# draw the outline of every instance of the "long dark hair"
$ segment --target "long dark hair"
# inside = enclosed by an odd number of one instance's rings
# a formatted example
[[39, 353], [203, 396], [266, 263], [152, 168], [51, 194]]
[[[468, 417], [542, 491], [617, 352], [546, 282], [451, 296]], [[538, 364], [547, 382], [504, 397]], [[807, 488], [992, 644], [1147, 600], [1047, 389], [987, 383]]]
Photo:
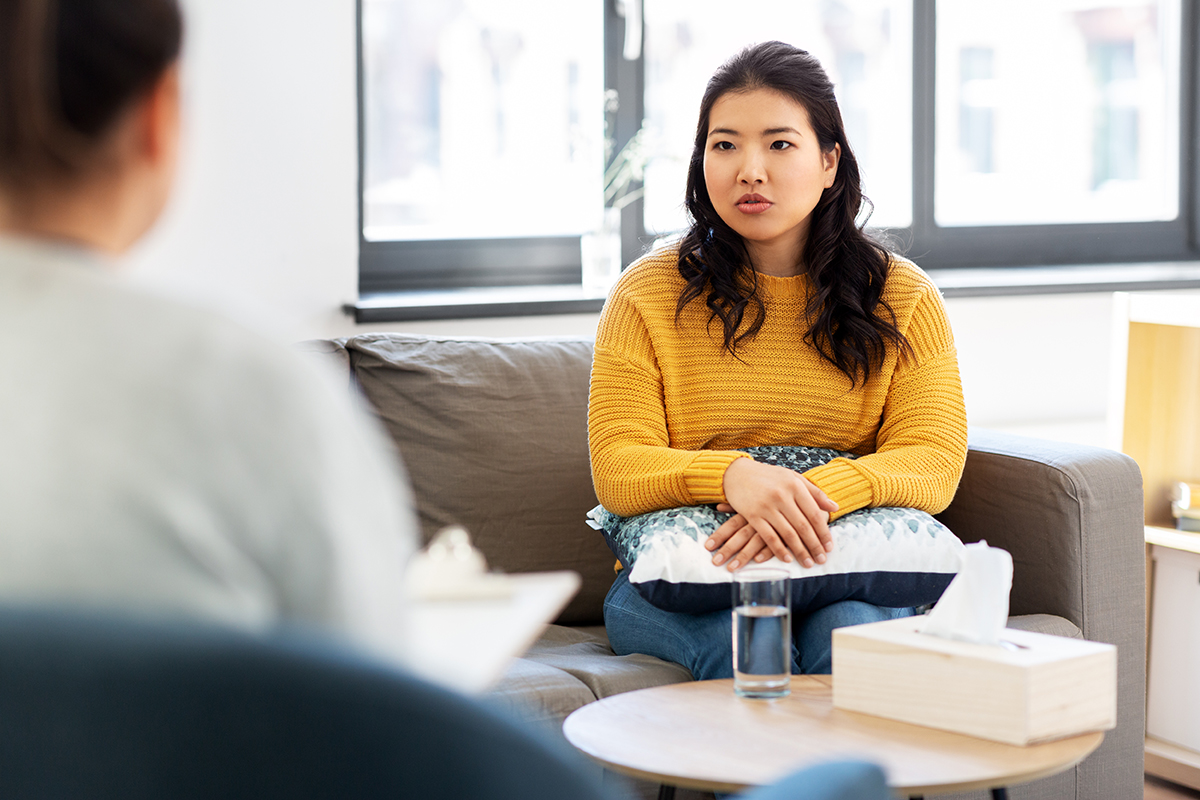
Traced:
[[687, 284], [678, 302], [677, 315], [691, 302], [703, 296], [713, 318], [722, 321], [725, 349], [734, 354], [738, 345], [760, 331], [766, 309], [757, 292], [757, 277], [743, 239], [720, 218], [709, 196], [703, 171], [711, 108], [726, 93], [769, 89], [789, 97], [804, 107], [823, 153], [840, 146], [841, 153], [834, 184], [825, 190], [813, 212], [802, 257], [804, 271], [814, 288], [806, 312], [806, 339], [855, 385], [860, 377], [865, 382], [885, 356], [888, 342], [904, 352], [910, 345], [896, 326], [893, 312], [881, 298], [891, 259], [887, 248], [867, 235], [856, 219], [867, 198], [862, 194], [858, 164], [848, 142], [832, 84], [817, 60], [807, 52], [779, 41], [750, 46], [722, 65], [710, 79], [702, 99], [693, 152], [688, 169], [685, 206], [693, 222], [681, 241], [678, 267]]
[[15, 193], [27, 192], [46, 182], [70, 180], [91, 167], [99, 150], [121, 113], [146, 92], [178, 57], [182, 38], [182, 17], [176, 0], [0, 0], [0, 188]]

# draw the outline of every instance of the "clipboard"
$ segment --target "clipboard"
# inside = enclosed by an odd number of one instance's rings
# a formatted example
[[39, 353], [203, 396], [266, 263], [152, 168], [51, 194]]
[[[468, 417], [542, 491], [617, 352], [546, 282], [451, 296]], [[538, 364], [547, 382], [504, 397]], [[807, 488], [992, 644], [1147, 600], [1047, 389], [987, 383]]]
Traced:
[[419, 676], [450, 689], [468, 694], [481, 694], [497, 682], [513, 660], [527, 649], [577, 592], [581, 584], [580, 575], [571, 571], [505, 575], [491, 574], [482, 577], [489, 584], [488, 591], [415, 599], [410, 610], [411, 656], [409, 666]]

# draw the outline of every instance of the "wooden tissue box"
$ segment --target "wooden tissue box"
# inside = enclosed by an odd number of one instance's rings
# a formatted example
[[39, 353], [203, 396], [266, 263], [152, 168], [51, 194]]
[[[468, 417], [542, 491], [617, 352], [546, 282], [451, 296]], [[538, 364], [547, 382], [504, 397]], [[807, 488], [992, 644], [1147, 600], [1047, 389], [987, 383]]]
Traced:
[[1112, 645], [1005, 628], [998, 647], [951, 640], [920, 633], [923, 617], [911, 617], [838, 629], [833, 632], [833, 703], [835, 707], [1022, 746], [1092, 731], [1113, 729], [1116, 722], [1116, 648]]

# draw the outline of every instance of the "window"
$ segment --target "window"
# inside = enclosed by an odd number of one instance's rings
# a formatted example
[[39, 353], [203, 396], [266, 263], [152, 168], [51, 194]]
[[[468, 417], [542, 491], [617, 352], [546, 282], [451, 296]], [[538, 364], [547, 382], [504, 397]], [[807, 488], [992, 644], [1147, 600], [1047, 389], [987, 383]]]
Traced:
[[1196, 54], [1195, 7], [1176, 0], [1016, 0], [1002, 4], [973, 0], [934, 3], [916, 0], [914, 16], [914, 86], [915, 90], [914, 217], [910, 252], [925, 268], [1109, 263], [1196, 258], [1191, 230], [1192, 176], [1181, 171], [1182, 142], [1187, 142], [1196, 108], [1187, 87]]
[[601, 3], [562, 3], [557, 0], [444, 0], [435, 4], [402, 0], [361, 0], [361, 209], [364, 282], [379, 288], [428, 288], [579, 281], [579, 236], [600, 212], [599, 196], [603, 161], [604, 89], [603, 16]]
[[603, 97], [602, 17], [594, 6], [545, 0], [501, 4], [463, 0], [416, 5], [398, 0], [365, 0], [364, 11], [366, 126], [363, 234], [370, 241], [557, 236], [580, 234], [600, 189], [598, 165], [602, 157]]
[[943, 3], [938, 6], [937, 31], [935, 218], [939, 226], [956, 226], [1169, 221], [1178, 214], [1178, 122], [1179, 24], [1177, 3], [1049, 3], [1044, 0], [1022, 0], [1003, 4], [972, 2]]
[[724, 60], [748, 43], [773, 39], [798, 43], [819, 59], [837, 87], [847, 135], [861, 164], [865, 190], [877, 206], [871, 224], [905, 228], [911, 221], [911, 70], [912, 60], [910, 23], [913, 13], [910, 0], [875, 0], [844, 4], [808, 1], [780, 3], [775, 12], [733, 15], [721, 12], [728, 5], [710, 0], [647, 0], [645, 12], [645, 128], [655, 136], [656, 148], [645, 173], [645, 228], [650, 235], [672, 234], [687, 225], [681, 203], [699, 103], [709, 76]]
[[1180, 168], [1196, 115], [1191, 76], [1196, 63], [1197, 13], [1181, 0], [953, 0], [762, 0], [751, 14], [733, 14], [718, 0], [449, 0], [433, 4], [404, 0], [360, 0], [361, 294], [510, 288], [505, 300], [557, 296], [543, 310], [598, 309], [607, 278], [659, 239], [681, 230], [684, 179], [701, 92], [714, 67], [745, 44], [777, 37], [812, 51], [830, 73], [874, 209], [869, 224], [889, 230], [925, 268], [1081, 264], [1195, 258], [1193, 176]]

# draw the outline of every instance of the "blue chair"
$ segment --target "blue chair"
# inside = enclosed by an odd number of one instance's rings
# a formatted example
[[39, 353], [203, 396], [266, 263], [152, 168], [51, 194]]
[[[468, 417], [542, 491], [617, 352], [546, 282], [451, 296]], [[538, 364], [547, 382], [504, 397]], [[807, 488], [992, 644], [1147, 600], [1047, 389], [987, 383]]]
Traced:
[[[601, 800], [607, 793], [572, 749], [481, 704], [371, 661], [319, 637], [296, 632], [260, 637], [206, 624], [153, 621], [62, 609], [0, 607], [0, 797], [12, 800], [124, 798], [128, 800], [363, 798]], [[751, 795], [757, 800], [887, 800], [882, 773], [875, 766], [850, 762], [814, 767]]]

